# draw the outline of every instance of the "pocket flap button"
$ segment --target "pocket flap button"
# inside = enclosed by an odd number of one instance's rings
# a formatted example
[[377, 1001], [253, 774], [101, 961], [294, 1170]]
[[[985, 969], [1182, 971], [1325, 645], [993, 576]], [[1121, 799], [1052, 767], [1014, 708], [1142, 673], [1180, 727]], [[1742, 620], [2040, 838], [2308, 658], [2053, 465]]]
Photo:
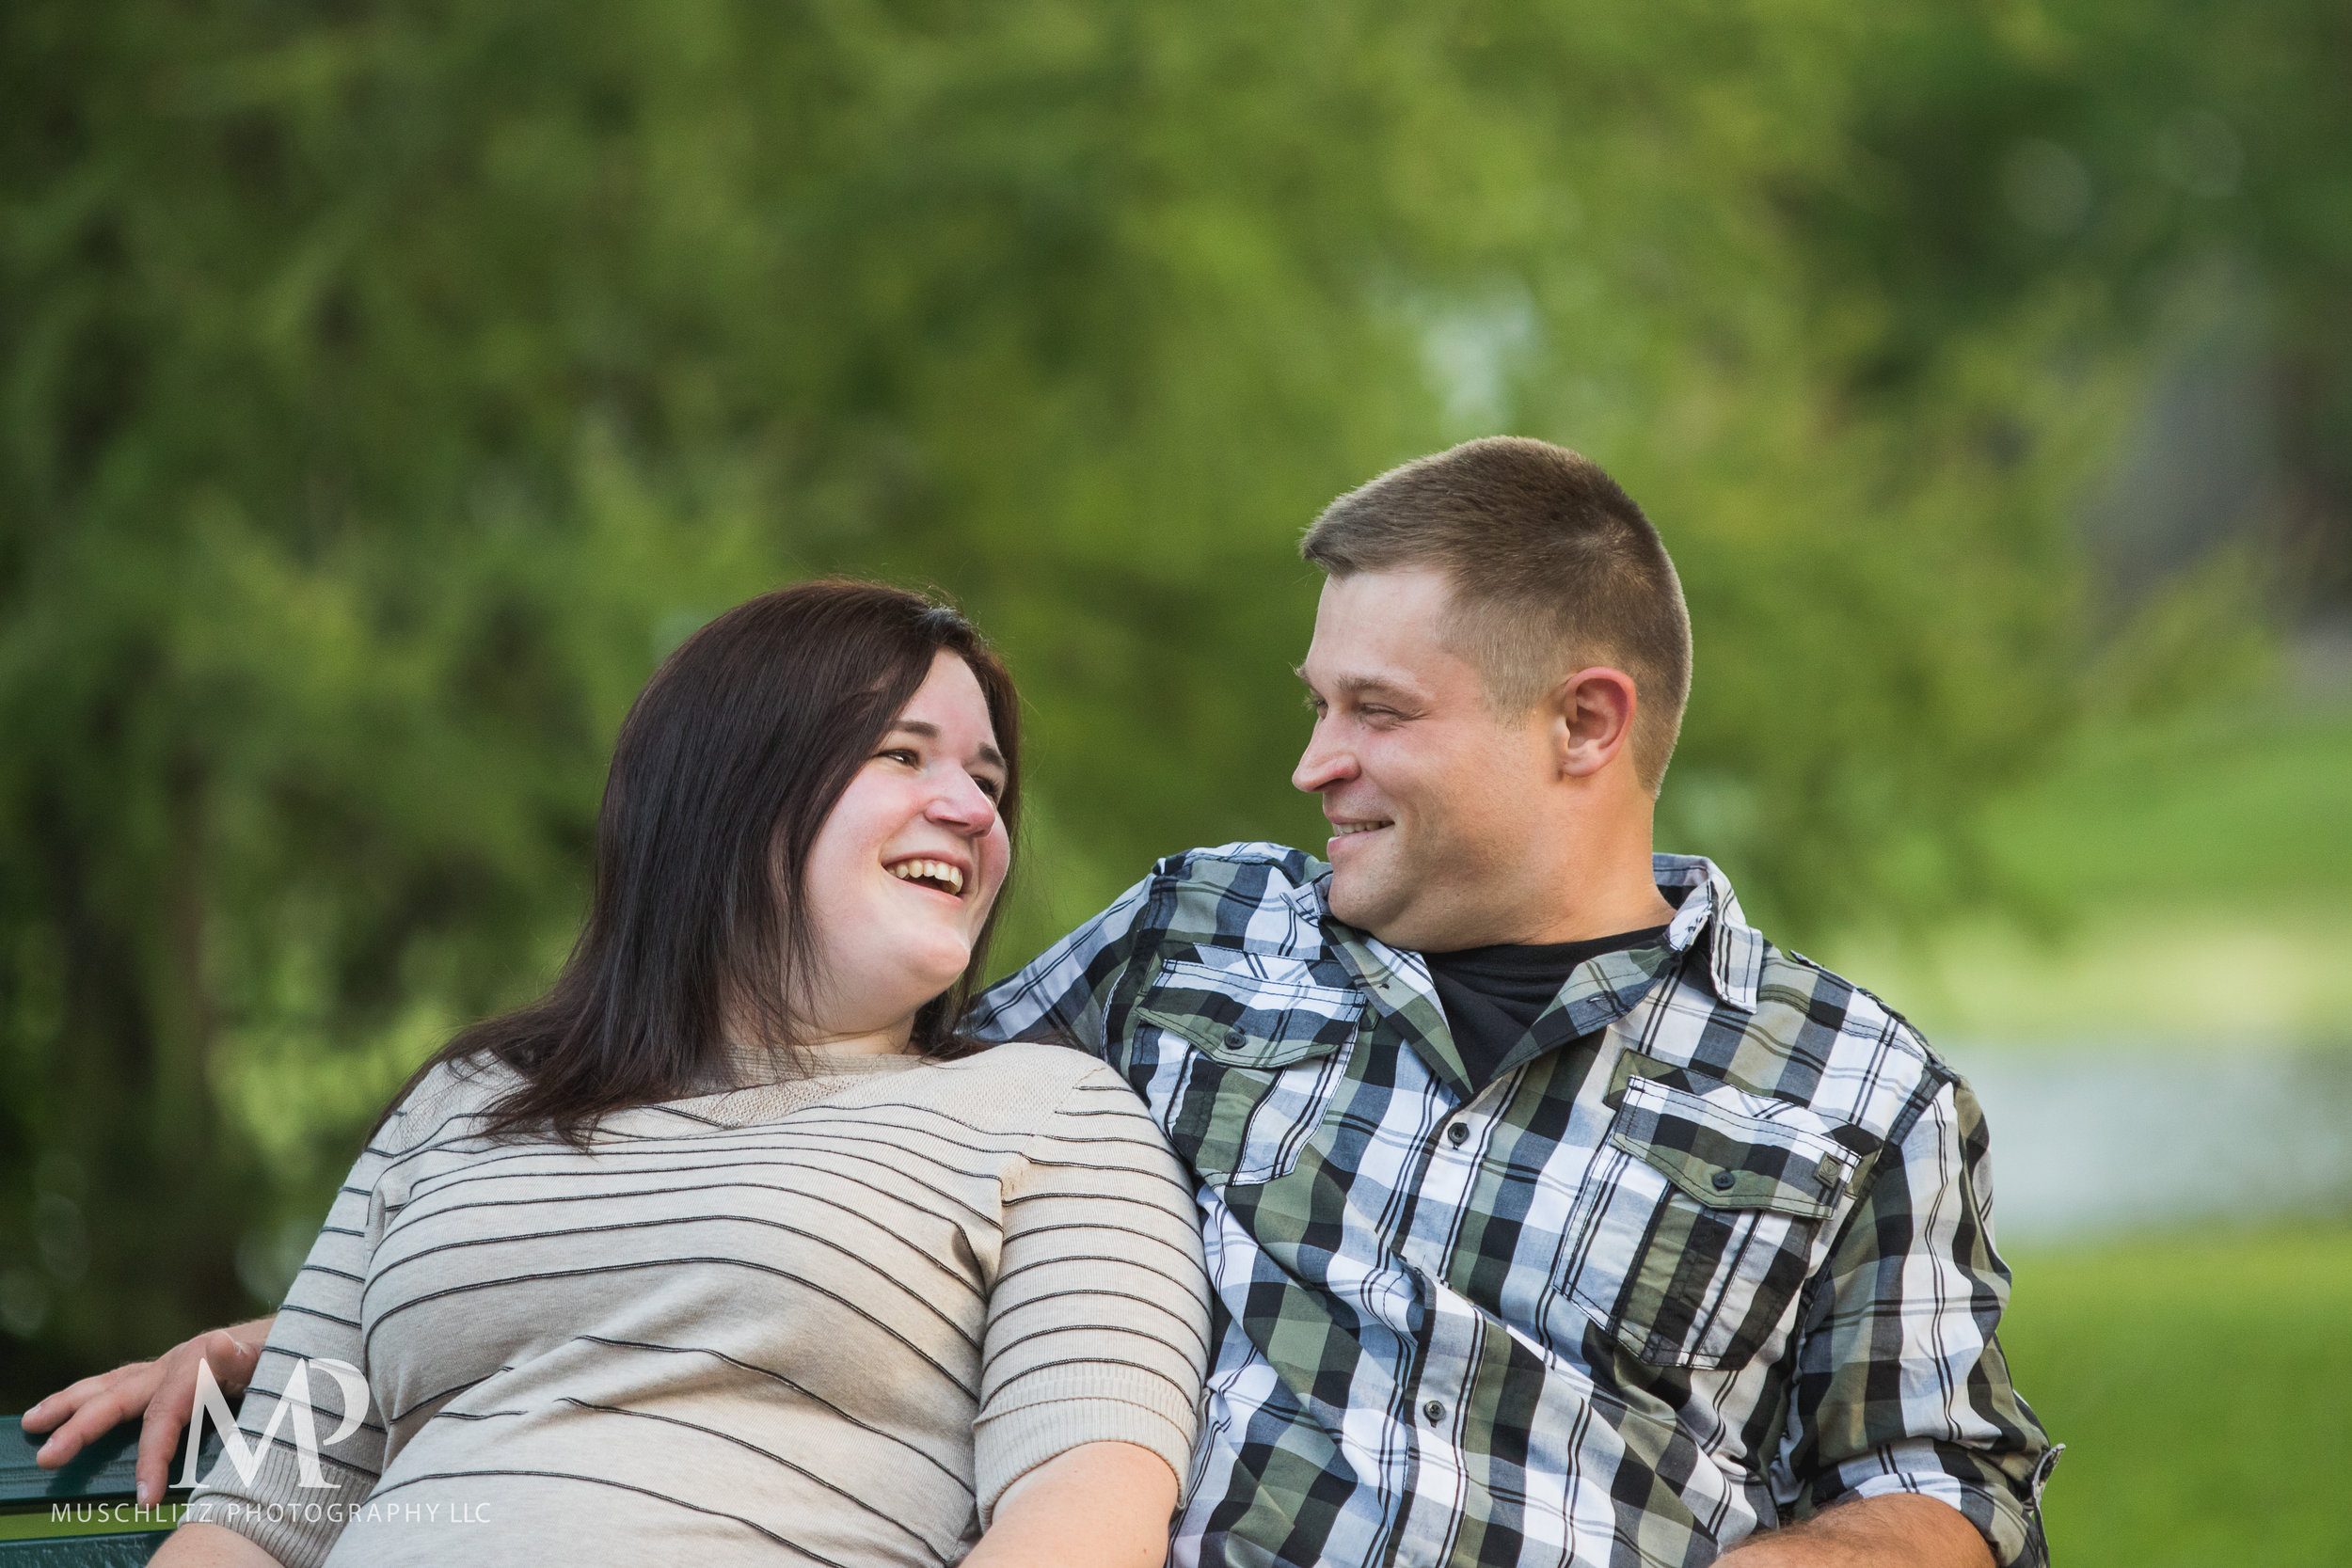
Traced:
[[1248, 1037], [1244, 1029], [1237, 1024], [1229, 1028], [1225, 1037], [1227, 1046], [1237, 1051], [1247, 1042]]
[[1734, 1173], [1728, 1170], [1717, 1170], [1711, 1178], [1711, 1184], [1718, 1191], [1729, 1191], [1736, 1183], [1737, 1179]]

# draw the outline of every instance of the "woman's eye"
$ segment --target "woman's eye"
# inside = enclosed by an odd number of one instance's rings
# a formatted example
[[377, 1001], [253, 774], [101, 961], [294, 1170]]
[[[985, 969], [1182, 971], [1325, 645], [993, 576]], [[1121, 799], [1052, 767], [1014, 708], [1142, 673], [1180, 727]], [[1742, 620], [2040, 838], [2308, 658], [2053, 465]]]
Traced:
[[990, 778], [976, 778], [976, 783], [980, 791], [992, 801], [996, 800], [1001, 795], [1003, 785], [998, 782]]
[[917, 753], [911, 749], [903, 748], [892, 748], [877, 753], [878, 757], [900, 762], [911, 767], [920, 767], [920, 759]]

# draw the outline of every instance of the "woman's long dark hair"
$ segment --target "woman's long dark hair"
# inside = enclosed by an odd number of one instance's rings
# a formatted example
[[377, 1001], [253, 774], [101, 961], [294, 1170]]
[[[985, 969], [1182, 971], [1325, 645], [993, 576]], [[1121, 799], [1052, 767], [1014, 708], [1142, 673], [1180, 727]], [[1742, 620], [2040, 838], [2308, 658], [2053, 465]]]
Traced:
[[[496, 1058], [522, 1080], [492, 1107], [485, 1131], [492, 1136], [547, 1131], [580, 1146], [605, 1114], [707, 1091], [724, 1079], [730, 1028], [741, 1042], [794, 1051], [805, 1027], [795, 1005], [811, 981], [815, 935], [802, 874], [813, 843], [836, 801], [945, 651], [961, 657], [980, 684], [1007, 771], [998, 805], [1009, 835], [1018, 826], [1020, 771], [1016, 693], [1002, 662], [960, 611], [946, 604], [886, 585], [831, 578], [770, 593], [725, 612], [694, 634], [658, 670], [630, 710], [616, 743], [599, 816], [592, 906], [585, 927], [554, 986], [541, 1001], [466, 1029], [412, 1075], [394, 1106], [436, 1066]], [[993, 911], [957, 985], [917, 1012], [912, 1048], [930, 1055], [957, 1053], [953, 1026], [982, 973]]]

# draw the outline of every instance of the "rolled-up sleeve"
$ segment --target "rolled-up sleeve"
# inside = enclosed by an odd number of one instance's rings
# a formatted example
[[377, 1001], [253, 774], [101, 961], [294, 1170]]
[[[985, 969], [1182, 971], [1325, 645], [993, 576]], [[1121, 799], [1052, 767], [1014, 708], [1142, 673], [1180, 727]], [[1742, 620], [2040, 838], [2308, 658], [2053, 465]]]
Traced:
[[1788, 1418], [1770, 1479], [1785, 1517], [1804, 1518], [1836, 1502], [1903, 1493], [1938, 1498], [1961, 1512], [1983, 1535], [2002, 1568], [2047, 1562], [2039, 1516], [2040, 1493], [2058, 1452], [2012, 1383], [1995, 1332], [2010, 1294], [2010, 1273], [1994, 1249], [1990, 1219], [1989, 1144], [1982, 1116], [1965, 1083], [1940, 1068], [1921, 1087], [1878, 1156], [1866, 1191], [1808, 1291], [1799, 1324]]

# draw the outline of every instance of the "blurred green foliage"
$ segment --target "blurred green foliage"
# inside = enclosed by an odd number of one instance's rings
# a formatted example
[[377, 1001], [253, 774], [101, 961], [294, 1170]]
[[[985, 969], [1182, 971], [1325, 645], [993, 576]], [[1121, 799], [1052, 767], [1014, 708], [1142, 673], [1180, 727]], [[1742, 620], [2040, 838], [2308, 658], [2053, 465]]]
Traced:
[[1699, 630], [1698, 687], [1661, 837], [1725, 861], [1759, 915], [1790, 936], [1914, 919], [1999, 892], [1981, 818], [2085, 711], [2211, 638], [2212, 618], [2109, 640], [2067, 520], [2145, 381], [2152, 324], [2217, 264], [2261, 277], [2310, 515], [2346, 496], [2352, 241], [2344, 13], [2326, 4], [1598, 5], [740, 4], [18, 0], [0, 14], [0, 1403], [272, 1298], [366, 1116], [450, 1028], [543, 985], [573, 933], [605, 747], [652, 665], [713, 610], [788, 578], [839, 569], [947, 586], [1006, 647], [1029, 700], [1038, 816], [1005, 958], [1016, 958], [1184, 844], [1317, 835], [1284, 778], [1304, 726], [1293, 680], [1316, 587], [1293, 541], [1323, 501], [1385, 467], [1465, 436], [1509, 428], [1588, 451], [1641, 497], [1677, 553]]

